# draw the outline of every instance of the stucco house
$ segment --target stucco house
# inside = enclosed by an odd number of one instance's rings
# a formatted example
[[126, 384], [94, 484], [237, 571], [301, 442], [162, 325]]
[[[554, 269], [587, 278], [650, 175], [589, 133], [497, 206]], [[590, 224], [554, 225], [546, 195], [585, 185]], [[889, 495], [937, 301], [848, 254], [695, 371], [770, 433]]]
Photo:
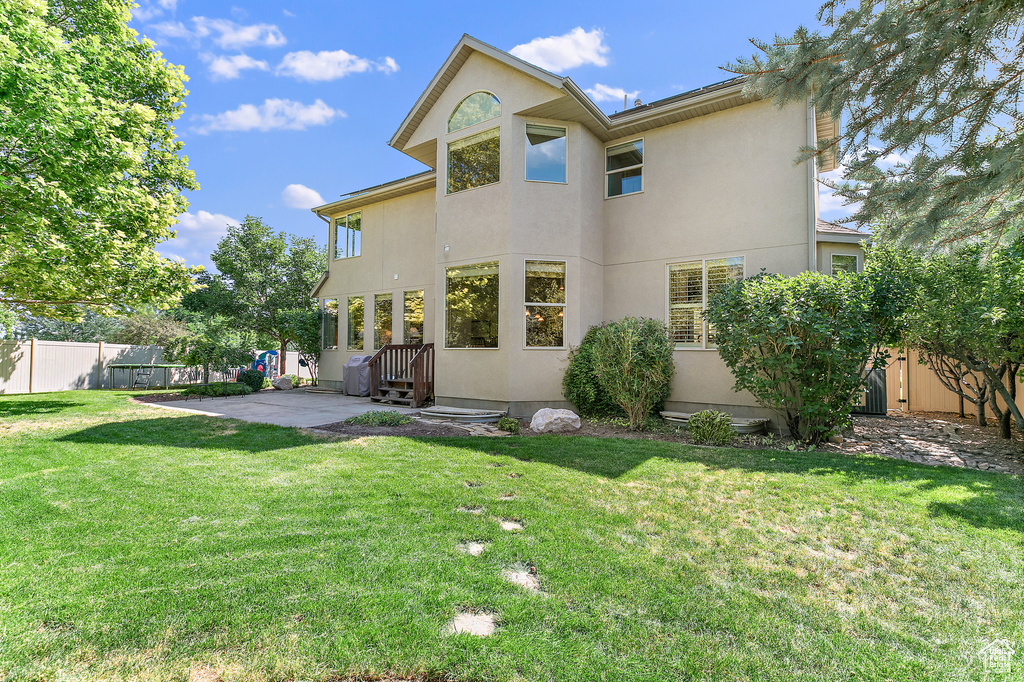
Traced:
[[[507, 409], [518, 417], [542, 407], [569, 407], [560, 390], [569, 348], [579, 343], [589, 326], [631, 315], [665, 319], [676, 343], [677, 373], [667, 408], [687, 412], [712, 406], [742, 417], [763, 414], [750, 395], [738, 394], [700, 315], [709, 291], [719, 282], [766, 271], [782, 273], [862, 267], [861, 232], [818, 221], [815, 164], [794, 164], [798, 148], [835, 135], [834, 123], [805, 106], [779, 106], [742, 96], [743, 79], [733, 79], [606, 116], [572, 80], [551, 73], [465, 35], [399, 126], [389, 144], [430, 167], [422, 173], [354, 192], [312, 211], [330, 225], [330, 269], [313, 293], [326, 311], [320, 384], [340, 388], [347, 360], [392, 345], [390, 367], [376, 369], [379, 376], [396, 378], [433, 361], [432, 390], [438, 405]], [[394, 396], [411, 396], [411, 384], [398, 383]]]

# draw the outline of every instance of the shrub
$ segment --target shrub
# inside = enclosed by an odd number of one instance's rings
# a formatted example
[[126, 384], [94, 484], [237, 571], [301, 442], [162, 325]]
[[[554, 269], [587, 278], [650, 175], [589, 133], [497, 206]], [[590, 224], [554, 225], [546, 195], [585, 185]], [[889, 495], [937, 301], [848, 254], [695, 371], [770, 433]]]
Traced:
[[345, 423], [357, 425], [372, 426], [399, 426], [410, 423], [415, 420], [408, 416], [393, 410], [376, 410], [374, 411], [369, 411], [363, 414], [351, 417], [345, 420]]
[[262, 372], [250, 368], [239, 373], [237, 380], [244, 384], [252, 391], [260, 391], [264, 386], [264, 380], [265, 378]]
[[242, 383], [222, 383], [202, 384], [189, 387], [181, 391], [181, 395], [192, 396], [219, 397], [223, 397], [243, 395], [247, 395], [252, 392], [248, 386]]
[[521, 430], [520, 422], [516, 419], [508, 416], [502, 416], [497, 423], [497, 428], [510, 433], [511, 434], [519, 434]]
[[850, 412], [860, 397], [864, 367], [873, 356], [873, 346], [885, 333], [875, 302], [878, 288], [867, 275], [830, 276], [815, 272], [805, 272], [794, 277], [764, 274], [717, 289], [705, 314], [714, 329], [718, 351], [734, 376], [736, 390], [748, 390], [760, 404], [780, 413], [794, 438], [810, 443], [819, 443], [848, 424]]
[[628, 317], [599, 328], [593, 350], [594, 370], [601, 388], [626, 413], [632, 430], [642, 430], [648, 415], [665, 401], [669, 394], [671, 381], [674, 374], [673, 347], [665, 323], [658, 320]]
[[563, 395], [576, 407], [579, 414], [590, 417], [623, 416], [622, 410], [601, 387], [594, 370], [593, 352], [600, 326], [594, 326], [589, 329], [579, 346], [571, 350], [569, 355], [570, 363], [563, 378]]
[[704, 410], [694, 414], [688, 419], [687, 428], [691, 438], [695, 443], [710, 445], [727, 445], [738, 435], [732, 425], [730, 416], [714, 410]]

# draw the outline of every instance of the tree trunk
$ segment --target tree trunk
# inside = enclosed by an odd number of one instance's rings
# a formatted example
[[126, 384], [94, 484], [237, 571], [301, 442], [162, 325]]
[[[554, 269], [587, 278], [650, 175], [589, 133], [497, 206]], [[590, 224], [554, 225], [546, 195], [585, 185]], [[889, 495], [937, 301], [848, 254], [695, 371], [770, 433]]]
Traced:
[[977, 421], [978, 425], [982, 427], [987, 426], [986, 404], [987, 398], [987, 384], [986, 384], [976, 403]]
[[986, 375], [989, 379], [988, 383], [989, 403], [998, 427], [1000, 437], [1006, 439], [1010, 439], [1010, 418], [1011, 414], [1009, 410], [1003, 411], [998, 404], [998, 399], [999, 393], [993, 383], [996, 382], [1001, 386], [1003, 385], [1003, 379], [1006, 369], [1006, 365], [1001, 365], [997, 373], [993, 372], [991, 375], [986, 371]]
[[972, 369], [983, 372], [987, 378], [991, 393], [989, 402], [990, 406], [997, 407], [995, 401], [995, 393], [1002, 395], [1013, 418], [1018, 430], [1024, 433], [1024, 418], [1006, 386], [1003, 384], [1002, 377], [1006, 369], [1006, 365], [1000, 365], [998, 372], [986, 364], [976, 362], [972, 362]]
[[281, 339], [280, 342], [279, 371], [279, 376], [283, 376], [286, 374], [287, 364], [287, 347], [288, 343], [287, 339]]
[[965, 418], [965, 413], [964, 396], [962, 393], [958, 393], [959, 403], [959, 418]]

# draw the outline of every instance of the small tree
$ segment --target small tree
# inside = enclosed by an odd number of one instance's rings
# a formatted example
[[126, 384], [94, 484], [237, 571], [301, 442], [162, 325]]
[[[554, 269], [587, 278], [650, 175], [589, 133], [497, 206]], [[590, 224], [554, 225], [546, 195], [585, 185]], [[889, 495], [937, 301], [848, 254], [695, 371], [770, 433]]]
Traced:
[[285, 322], [285, 330], [294, 344], [301, 360], [305, 363], [310, 372], [313, 386], [317, 384], [318, 378], [318, 367], [322, 345], [322, 311], [318, 309], [290, 311], [284, 314]]
[[881, 335], [873, 300], [875, 292], [869, 276], [842, 274], [835, 277], [809, 271], [793, 277], [763, 274], [719, 289], [705, 314], [713, 327], [719, 352], [735, 377], [735, 389], [749, 391], [761, 405], [780, 413], [793, 436], [809, 443], [819, 442], [848, 424], [850, 412], [859, 399], [865, 366], [878, 355], [874, 350]]
[[648, 414], [668, 397], [674, 372], [673, 347], [665, 322], [658, 320], [628, 317], [597, 329], [593, 354], [594, 370], [602, 389], [626, 412], [632, 430], [642, 430]]
[[563, 378], [563, 393], [567, 400], [573, 404], [582, 415], [593, 416], [623, 415], [622, 410], [601, 387], [595, 371], [594, 360], [594, 351], [601, 326], [594, 326], [589, 329], [578, 347], [571, 349], [569, 356], [569, 365]]

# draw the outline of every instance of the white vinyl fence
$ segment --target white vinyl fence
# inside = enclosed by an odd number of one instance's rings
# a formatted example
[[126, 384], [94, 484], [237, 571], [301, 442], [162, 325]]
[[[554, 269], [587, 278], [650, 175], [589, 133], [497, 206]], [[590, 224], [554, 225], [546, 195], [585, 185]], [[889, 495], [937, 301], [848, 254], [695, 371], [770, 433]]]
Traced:
[[[0, 394], [30, 393], [85, 389], [130, 388], [129, 371], [119, 370], [113, 372], [114, 385], [111, 386], [110, 364], [160, 364], [164, 362], [162, 348], [158, 346], [137, 346], [116, 344], [43, 341], [33, 339], [20, 341], [0, 340]], [[287, 373], [309, 378], [310, 374], [307, 368], [299, 368], [297, 352], [288, 352]], [[180, 369], [167, 369], [167, 383], [176, 384], [188, 383], [190, 379], [188, 371]], [[150, 386], [163, 385], [165, 378], [164, 369], [156, 369]], [[221, 375], [215, 374], [210, 380], [221, 380]]]

